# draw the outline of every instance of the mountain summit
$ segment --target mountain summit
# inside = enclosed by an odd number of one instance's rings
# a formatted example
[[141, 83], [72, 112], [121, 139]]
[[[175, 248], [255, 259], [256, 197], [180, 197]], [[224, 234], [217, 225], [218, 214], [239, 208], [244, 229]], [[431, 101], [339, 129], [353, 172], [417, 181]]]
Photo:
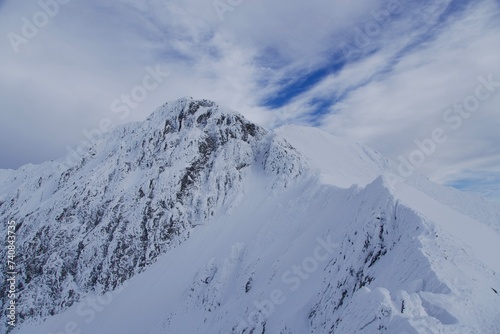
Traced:
[[[6, 270], [1, 273], [2, 333], [91, 333], [95, 334], [176, 333], [278, 333], [283, 334], [328, 333], [500, 333], [500, 263], [496, 257], [500, 248], [500, 209], [490, 202], [435, 184], [418, 175], [396, 183], [385, 176], [396, 170], [391, 162], [369, 148], [349, 142], [313, 128], [286, 126], [269, 132], [211, 101], [186, 98], [160, 106], [145, 122], [124, 125], [103, 136], [85, 155], [68, 167], [66, 159], [0, 172], [0, 216], [3, 221], [16, 221], [17, 252], [18, 326], [9, 330], [4, 317], [8, 308]], [[7, 235], [7, 225], [2, 223], [2, 234]], [[7, 249], [2, 248], [2, 258], [7, 258]]]

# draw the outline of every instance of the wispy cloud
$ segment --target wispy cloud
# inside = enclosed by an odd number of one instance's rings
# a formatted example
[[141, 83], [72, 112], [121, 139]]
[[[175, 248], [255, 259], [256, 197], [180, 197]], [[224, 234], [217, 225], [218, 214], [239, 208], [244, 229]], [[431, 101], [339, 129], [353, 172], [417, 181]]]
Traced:
[[[222, 21], [212, 1], [199, 0], [147, 1], [72, 1], [60, 6], [59, 10], [29, 43], [20, 45], [18, 53], [14, 52], [7, 36], [11, 31], [20, 35], [24, 17], [31, 19], [40, 9], [39, 0], [21, 1], [8, 0], [0, 2], [0, 96], [4, 110], [0, 127], [2, 167], [16, 167], [25, 162], [38, 162], [63, 155], [67, 144], [76, 144], [82, 137], [82, 130], [96, 127], [104, 116], [122, 122], [110, 111], [112, 101], [139, 83], [147, 66], [160, 66], [170, 74], [162, 85], [141, 102], [126, 121], [143, 119], [156, 107], [169, 100], [188, 95], [217, 100], [265, 126], [293, 123], [319, 126], [333, 133], [366, 143], [394, 159], [413, 150], [415, 139], [424, 138], [436, 127], [443, 125], [442, 114], [449, 106], [462, 101], [475, 87], [478, 76], [492, 75], [500, 82], [500, 19], [499, 2], [492, 0], [470, 1], [445, 0], [437, 1], [326, 1], [245, 0], [225, 13]], [[489, 99], [455, 132], [419, 170], [434, 180], [491, 196], [498, 193], [499, 157], [498, 112], [500, 92]], [[5, 145], [14, 138], [16, 145]]]

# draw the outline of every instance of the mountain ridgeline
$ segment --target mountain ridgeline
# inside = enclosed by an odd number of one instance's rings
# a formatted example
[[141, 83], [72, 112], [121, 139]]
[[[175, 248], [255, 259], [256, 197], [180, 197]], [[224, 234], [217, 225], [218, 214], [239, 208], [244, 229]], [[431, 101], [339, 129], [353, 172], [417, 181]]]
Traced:
[[[66, 309], [87, 292], [101, 293], [114, 289], [155, 261], [159, 255], [186, 239], [194, 226], [208, 223], [220, 210], [237, 204], [242, 180], [251, 167], [260, 162], [265, 172], [279, 174], [286, 166], [280, 166], [279, 157], [294, 154], [293, 149], [268, 140], [266, 131], [233, 112], [223, 112], [213, 101], [184, 99], [160, 108], [143, 123], [129, 124], [102, 138], [80, 161], [70, 168], [55, 161], [39, 166], [27, 166], [13, 174], [4, 181], [12, 191], [2, 194], [0, 205], [1, 220], [15, 219], [17, 223], [20, 305], [19, 318], [45, 317]], [[0, 295], [4, 301], [5, 289], [2, 285]]]
[[[6, 326], [7, 296], [6, 267], [0, 275], [0, 296], [3, 310], [0, 332], [28, 333], [59, 332], [70, 322], [83, 333], [229, 333], [234, 334], [263, 333], [297, 334], [310, 333], [500, 333], [499, 311], [500, 265], [491, 252], [498, 251], [500, 211], [493, 203], [436, 185], [419, 175], [395, 184], [383, 176], [396, 170], [392, 163], [374, 151], [312, 128], [289, 126], [269, 131], [210, 101], [185, 98], [161, 106], [144, 122], [126, 124], [102, 136], [79, 160], [68, 166], [65, 159], [0, 172], [0, 220], [16, 222], [17, 254], [18, 327], [13, 329]], [[104, 306], [88, 320], [79, 314], [89, 296], [101, 295], [117, 290], [117, 302]], [[1, 248], [2, 259], [7, 257], [7, 249]], [[7, 227], [4, 223], [0, 229], [5, 236]]]

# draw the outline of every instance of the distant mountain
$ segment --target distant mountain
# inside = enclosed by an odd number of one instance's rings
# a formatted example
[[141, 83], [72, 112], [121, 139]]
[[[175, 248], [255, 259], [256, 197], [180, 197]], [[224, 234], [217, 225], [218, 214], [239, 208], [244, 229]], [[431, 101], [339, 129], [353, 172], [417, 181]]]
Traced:
[[[25, 166], [15, 171], [0, 171], [0, 217], [3, 222], [16, 220], [17, 254], [18, 325], [11, 333], [90, 333], [94, 334], [177, 333], [285, 334], [362, 333], [500, 333], [500, 208], [495, 204], [435, 184], [417, 175], [402, 182], [394, 180], [395, 166], [376, 152], [313, 128], [286, 126], [270, 132], [211, 101], [186, 98], [160, 106], [145, 122], [126, 124], [103, 136], [81, 157]], [[7, 332], [7, 268], [2, 268], [0, 294], [3, 312], [0, 333]], [[7, 224], [1, 224], [1, 234], [7, 236]], [[7, 249], [2, 247], [1, 256], [7, 259]]]

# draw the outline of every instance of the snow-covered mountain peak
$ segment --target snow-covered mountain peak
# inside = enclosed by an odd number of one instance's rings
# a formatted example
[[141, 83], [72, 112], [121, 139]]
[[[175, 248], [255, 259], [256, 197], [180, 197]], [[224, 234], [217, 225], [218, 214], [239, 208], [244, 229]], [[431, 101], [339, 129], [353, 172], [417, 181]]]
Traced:
[[[99, 334], [173, 333], [234, 334], [261, 333], [298, 334], [349, 333], [499, 333], [500, 268], [494, 254], [498, 254], [500, 209], [493, 204], [432, 183], [419, 175], [395, 183], [385, 175], [394, 171], [394, 165], [380, 154], [314, 128], [287, 126], [268, 131], [211, 101], [185, 98], [160, 106], [146, 121], [123, 125], [99, 140], [88, 152], [69, 165], [59, 161], [23, 167], [15, 171], [0, 171], [0, 220], [16, 220], [17, 252], [18, 326], [12, 333], [23, 334], [73, 332]], [[6, 304], [5, 270], [0, 272], [0, 298], [4, 312]], [[6, 234], [6, 225], [0, 225], [0, 233]], [[0, 334], [8, 328], [0, 323]]]
[[190, 130], [196, 129], [205, 130], [215, 133], [217, 129], [232, 127], [238, 127], [243, 128], [244, 137], [249, 136], [257, 136], [259, 132], [264, 133], [263, 129], [248, 121], [240, 114], [234, 111], [220, 106], [215, 102], [205, 99], [201, 100], [197, 100], [191, 97], [185, 97], [173, 102], [166, 103], [151, 114], [145, 123], [165, 125], [164, 126], [166, 132], [179, 132], [185, 129]]

